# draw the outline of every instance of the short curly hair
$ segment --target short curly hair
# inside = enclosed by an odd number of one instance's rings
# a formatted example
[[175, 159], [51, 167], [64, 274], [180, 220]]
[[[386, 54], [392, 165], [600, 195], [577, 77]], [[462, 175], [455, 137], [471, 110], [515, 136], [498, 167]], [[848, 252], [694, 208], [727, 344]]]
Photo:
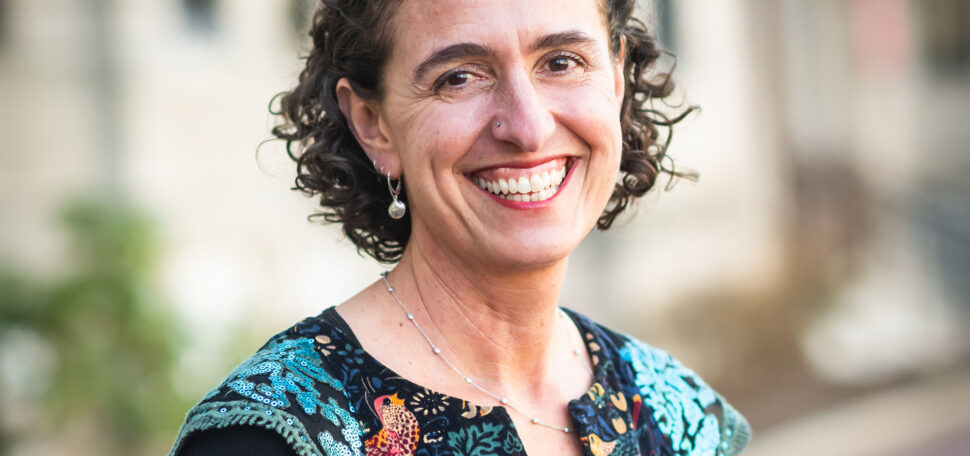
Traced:
[[[382, 74], [392, 46], [391, 18], [401, 0], [322, 0], [312, 16], [310, 32], [312, 46], [295, 88], [275, 96], [270, 111], [283, 119], [272, 131], [276, 137], [285, 141], [288, 155], [297, 163], [295, 188], [310, 196], [319, 195], [321, 211], [310, 216], [310, 220], [321, 219], [327, 223], [341, 223], [343, 231], [359, 249], [383, 263], [394, 263], [401, 258], [411, 233], [410, 215], [399, 221], [390, 218], [386, 211], [391, 199], [385, 182], [377, 172], [352, 133], [339, 107], [336, 88], [338, 81], [346, 76], [356, 94], [365, 99], [379, 99], [382, 94]], [[653, 188], [660, 172], [675, 177], [690, 177], [689, 173], [677, 171], [666, 151], [672, 137], [671, 128], [695, 109], [689, 106], [671, 118], [653, 107], [652, 101], [669, 97], [675, 88], [669, 72], [655, 72], [653, 67], [664, 53], [644, 23], [635, 16], [636, 0], [602, 0], [601, 6], [607, 21], [613, 56], [625, 46], [625, 92], [620, 115], [623, 145], [620, 167], [621, 176], [596, 226], [602, 230], [608, 229], [616, 219], [633, 201]], [[660, 128], [668, 129], [662, 140]], [[280, 108], [272, 108], [277, 99]], [[406, 186], [401, 198], [406, 200]]]

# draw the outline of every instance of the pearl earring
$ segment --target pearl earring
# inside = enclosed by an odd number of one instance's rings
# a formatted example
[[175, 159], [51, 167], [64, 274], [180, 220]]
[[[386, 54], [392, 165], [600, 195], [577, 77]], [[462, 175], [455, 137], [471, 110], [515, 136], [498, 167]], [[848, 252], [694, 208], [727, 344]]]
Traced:
[[405, 203], [399, 200], [398, 197], [401, 191], [403, 179], [397, 179], [397, 186], [393, 186], [391, 182], [390, 174], [388, 171], [387, 176], [387, 180], [388, 188], [393, 200], [388, 207], [388, 213], [390, 217], [396, 220], [403, 218], [406, 212], [406, 207]]

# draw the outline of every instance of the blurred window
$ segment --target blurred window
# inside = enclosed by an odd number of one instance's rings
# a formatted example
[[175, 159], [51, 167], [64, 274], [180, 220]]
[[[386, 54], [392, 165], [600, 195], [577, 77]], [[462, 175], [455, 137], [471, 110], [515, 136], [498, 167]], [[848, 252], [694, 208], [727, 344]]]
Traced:
[[216, 19], [217, 7], [216, 0], [182, 0], [182, 5], [187, 25], [192, 31], [201, 33], [210, 34], [215, 32], [216, 28]]
[[921, 22], [922, 40], [925, 56], [930, 67], [939, 72], [947, 73], [954, 72], [964, 72], [970, 70], [970, 0], [924, 0], [917, 3], [920, 13], [918, 17]]

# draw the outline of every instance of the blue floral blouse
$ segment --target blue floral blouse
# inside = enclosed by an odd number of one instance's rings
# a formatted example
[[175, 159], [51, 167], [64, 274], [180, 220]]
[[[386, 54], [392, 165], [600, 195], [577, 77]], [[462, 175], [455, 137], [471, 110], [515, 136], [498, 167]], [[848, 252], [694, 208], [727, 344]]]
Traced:
[[[478, 405], [426, 389], [395, 374], [365, 352], [343, 319], [331, 308], [275, 336], [189, 412], [170, 454], [177, 455], [189, 435], [244, 426], [260, 428], [277, 433], [294, 454], [305, 456], [365, 455], [370, 456], [454, 456], [525, 455], [523, 446], [505, 407]], [[744, 418], [696, 375], [665, 352], [630, 337], [609, 330], [574, 312], [566, 311], [583, 334], [594, 368], [595, 381], [586, 394], [569, 402], [568, 409], [586, 456], [659, 456], [663, 455], [726, 456], [739, 454], [749, 439], [750, 429]]]

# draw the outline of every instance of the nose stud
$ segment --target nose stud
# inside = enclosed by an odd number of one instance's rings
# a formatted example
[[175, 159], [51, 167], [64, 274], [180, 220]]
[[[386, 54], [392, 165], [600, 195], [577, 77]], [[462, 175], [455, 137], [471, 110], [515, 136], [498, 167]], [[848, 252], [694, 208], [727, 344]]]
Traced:
[[502, 125], [502, 123], [500, 122], [495, 122], [495, 127], [498, 128], [496, 127], [501, 127]]

